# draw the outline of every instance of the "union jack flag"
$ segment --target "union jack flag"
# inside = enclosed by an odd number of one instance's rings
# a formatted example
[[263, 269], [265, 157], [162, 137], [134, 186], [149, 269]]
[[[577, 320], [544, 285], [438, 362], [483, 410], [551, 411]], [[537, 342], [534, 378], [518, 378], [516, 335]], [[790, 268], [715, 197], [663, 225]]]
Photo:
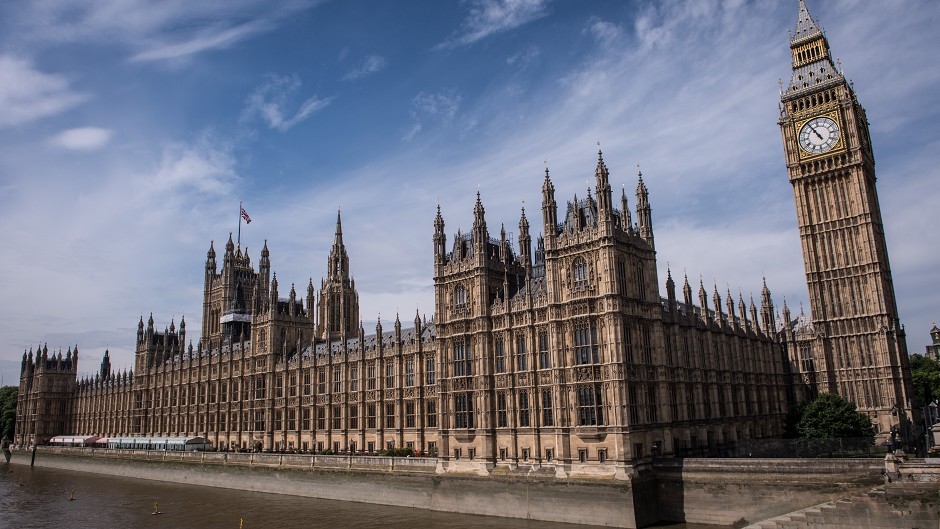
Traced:
[[246, 221], [246, 224], [248, 224], [252, 221], [250, 217], [244, 208], [242, 206], [240, 213], [241, 213], [241, 217]]

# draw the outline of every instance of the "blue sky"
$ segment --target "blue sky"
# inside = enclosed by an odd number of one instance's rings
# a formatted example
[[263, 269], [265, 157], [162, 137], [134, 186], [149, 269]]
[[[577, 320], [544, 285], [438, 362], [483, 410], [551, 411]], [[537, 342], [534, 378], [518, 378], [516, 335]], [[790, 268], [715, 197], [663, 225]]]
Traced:
[[[787, 29], [796, 23], [796, 1], [763, 0], [563, 1], [535, 0], [468, 0], [451, 2], [88, 0], [65, 2], [35, 0], [0, 4], [0, 242], [7, 270], [0, 277], [0, 368], [6, 384], [15, 382], [23, 349], [45, 341], [56, 350], [79, 344], [83, 372], [94, 371], [106, 346], [118, 368], [131, 365], [137, 319], [151, 312], [161, 328], [184, 314], [194, 339], [200, 327], [203, 266], [210, 239], [222, 245], [236, 225], [239, 199], [254, 220], [242, 229], [242, 241], [255, 261], [266, 238], [282, 290], [323, 276], [338, 206], [342, 206], [345, 237], [367, 330], [382, 320], [433, 313], [431, 236], [435, 205], [440, 202], [449, 236], [471, 225], [475, 192], [480, 189], [492, 235], [503, 222], [514, 237], [523, 203], [534, 226], [540, 226], [540, 186], [547, 160], [560, 199], [587, 192], [600, 141], [613, 183], [625, 185], [632, 205], [638, 163], [650, 191], [662, 284], [668, 262], [674, 274], [747, 296], [759, 290], [764, 274], [779, 308], [785, 296], [795, 314], [807, 297], [792, 192], [786, 176], [778, 120], [778, 79], [790, 79]], [[940, 236], [934, 211], [940, 200], [940, 114], [936, 95], [940, 80], [940, 4], [932, 0], [808, 0], [868, 113], [876, 155], [878, 183], [900, 311], [911, 352], [922, 352], [932, 320], [940, 318]]]

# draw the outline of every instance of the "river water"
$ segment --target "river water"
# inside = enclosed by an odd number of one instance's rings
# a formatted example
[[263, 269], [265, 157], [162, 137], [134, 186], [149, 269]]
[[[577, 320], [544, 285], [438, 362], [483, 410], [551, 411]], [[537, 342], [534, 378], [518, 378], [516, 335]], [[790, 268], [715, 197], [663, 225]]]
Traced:
[[[434, 528], [465, 529], [480, 528], [575, 529], [584, 526], [429, 511], [425, 510], [223, 489], [117, 477], [20, 465], [0, 464], [0, 529], [58, 528], [133, 529], [151, 528], [182, 529], [284, 529], [307, 528]], [[680, 524], [667, 526], [671, 529], [718, 529], [717, 526]], [[153, 515], [155, 501], [160, 514]]]

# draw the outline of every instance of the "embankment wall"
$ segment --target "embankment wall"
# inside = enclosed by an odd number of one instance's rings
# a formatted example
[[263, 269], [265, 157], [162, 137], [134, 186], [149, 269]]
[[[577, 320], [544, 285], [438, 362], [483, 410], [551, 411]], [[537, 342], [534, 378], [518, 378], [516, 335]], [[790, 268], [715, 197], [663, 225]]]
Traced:
[[[824, 459], [665, 459], [625, 480], [599, 479], [560, 479], [552, 472], [525, 472], [502, 469], [487, 476], [441, 473], [433, 458], [373, 458], [299, 455], [137, 452], [98, 453], [39, 450], [34, 464], [41, 466], [187, 484], [473, 514], [628, 528], [643, 527], [658, 521], [668, 521], [743, 526], [834, 499], [862, 493], [881, 483], [882, 460]], [[15, 464], [30, 464], [30, 452], [15, 453]]]

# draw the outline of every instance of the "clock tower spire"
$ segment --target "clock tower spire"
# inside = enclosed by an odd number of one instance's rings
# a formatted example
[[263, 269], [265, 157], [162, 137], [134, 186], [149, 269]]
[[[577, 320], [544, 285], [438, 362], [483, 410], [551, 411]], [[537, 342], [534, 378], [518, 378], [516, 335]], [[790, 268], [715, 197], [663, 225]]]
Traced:
[[[859, 410], [872, 417], [879, 432], [909, 428], [911, 382], [904, 330], [900, 325], [876, 186], [875, 165], [866, 114], [854, 91], [832, 59], [829, 42], [809, 12], [805, 0], [798, 0], [797, 24], [789, 39], [792, 56], [792, 78], [781, 94], [780, 121], [789, 178], [794, 191], [814, 332], [811, 343], [790, 344], [790, 360], [797, 370], [813, 365], [814, 373], [801, 373], [809, 393], [834, 392], [855, 403]], [[801, 356], [811, 349], [814, 362], [800, 363]]]

